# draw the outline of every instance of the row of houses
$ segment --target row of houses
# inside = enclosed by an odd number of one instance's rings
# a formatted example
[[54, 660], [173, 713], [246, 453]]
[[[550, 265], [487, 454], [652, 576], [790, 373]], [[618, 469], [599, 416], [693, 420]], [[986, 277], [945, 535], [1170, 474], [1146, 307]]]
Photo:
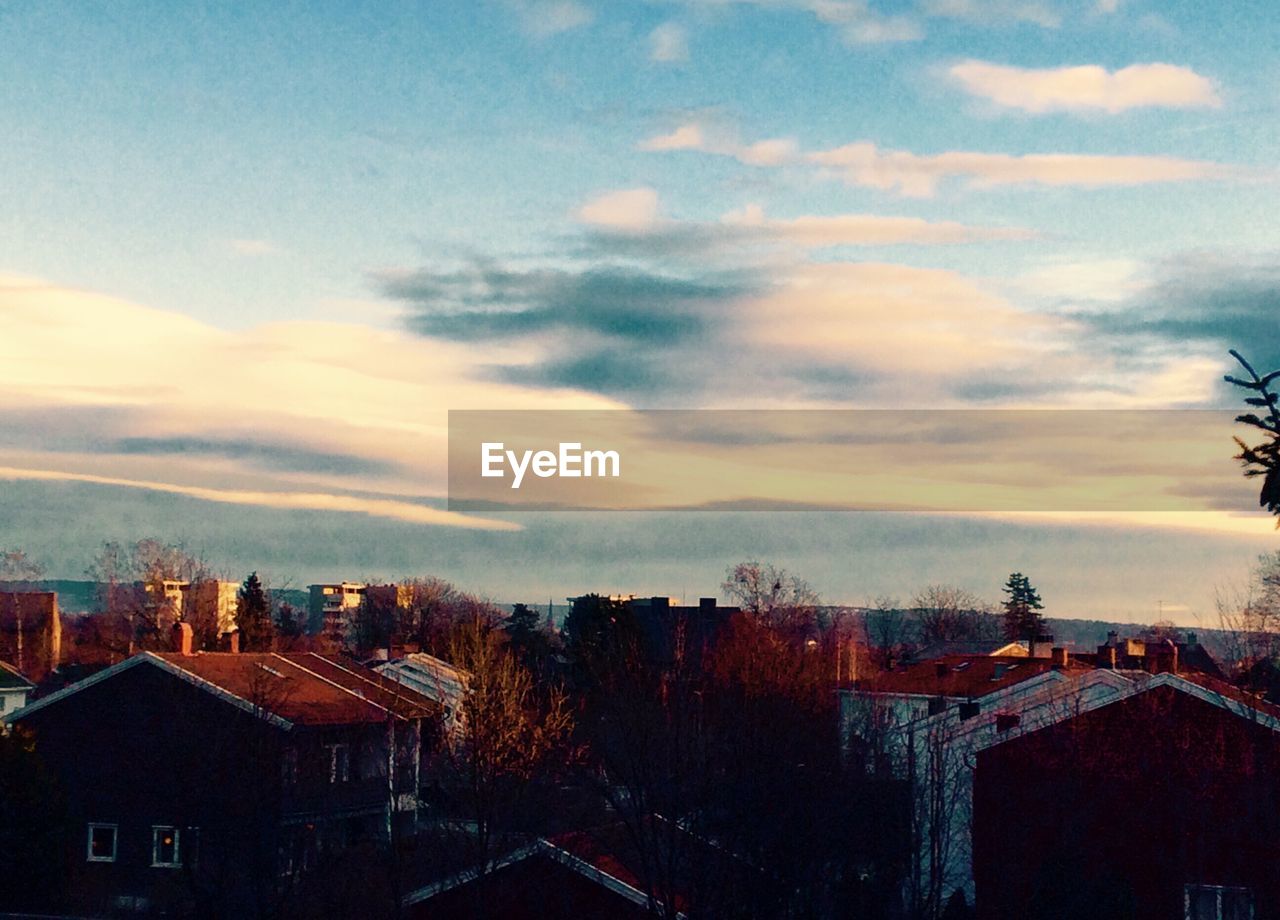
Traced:
[[984, 653], [942, 655], [841, 688], [841, 716], [847, 756], [871, 771], [889, 771], [911, 788], [912, 853], [903, 900], [922, 916], [941, 916], [949, 904], [963, 900], [985, 919], [1066, 916], [1087, 910], [1096, 915], [1211, 920], [1280, 916], [1280, 842], [1274, 834], [1280, 815], [1280, 710], [1224, 682], [1212, 661], [1195, 643], [1124, 641], [1113, 635], [1094, 652], [999, 647]]

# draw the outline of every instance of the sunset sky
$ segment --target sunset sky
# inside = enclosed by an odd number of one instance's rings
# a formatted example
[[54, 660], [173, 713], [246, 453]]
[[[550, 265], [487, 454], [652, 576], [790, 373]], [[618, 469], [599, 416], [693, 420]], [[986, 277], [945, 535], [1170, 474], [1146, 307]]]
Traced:
[[0, 1], [0, 546], [22, 545], [57, 577], [79, 577], [102, 539], [182, 539], [235, 578], [256, 567], [283, 582], [438, 574], [504, 602], [592, 591], [715, 594], [726, 565], [756, 555], [799, 570], [832, 602], [857, 603], [947, 580], [993, 598], [1010, 570], [1028, 572], [1053, 616], [1211, 619], [1215, 586], [1241, 580], [1255, 554], [1280, 546], [1270, 521], [1230, 513], [1072, 519], [834, 513], [462, 514], [445, 510], [446, 409], [597, 408], [1204, 408], [1238, 401], [1220, 382], [1236, 346], [1267, 369], [1280, 367], [1280, 116], [1280, 27], [1270, 3], [1023, 0], [708, 0], [166, 4]]

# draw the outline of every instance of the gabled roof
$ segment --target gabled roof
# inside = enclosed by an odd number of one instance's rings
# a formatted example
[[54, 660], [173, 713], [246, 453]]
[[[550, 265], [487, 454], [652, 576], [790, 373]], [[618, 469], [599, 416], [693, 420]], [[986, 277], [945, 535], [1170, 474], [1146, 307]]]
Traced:
[[34, 689], [35, 685], [12, 666], [0, 660], [0, 690], [29, 690]]
[[[980, 697], [1055, 669], [1051, 659], [1020, 656], [948, 655], [941, 658], [912, 665], [857, 682], [856, 688], [859, 692], [972, 699]], [[1067, 669], [1079, 669], [1078, 665], [1070, 663]]]
[[[1083, 701], [1057, 719], [1016, 728], [979, 746], [983, 748], [994, 746], [1084, 714], [1104, 708], [1153, 690], [1166, 687], [1212, 705], [1280, 735], [1280, 708], [1242, 691], [1230, 684], [1208, 675], [1196, 672], [1177, 673], [1165, 672], [1154, 675], [1144, 672], [1132, 672], [1137, 679], [1129, 679], [1129, 686], [1122, 691], [1114, 694]], [[1098, 671], [1102, 673], [1120, 674], [1116, 672]]]
[[935, 642], [922, 647], [910, 655], [910, 660], [914, 662], [922, 662], [953, 655], [985, 656], [1029, 657], [1029, 652], [1022, 642], [1002, 639]]
[[192, 655], [144, 652], [35, 702], [9, 717], [14, 722], [136, 666], [153, 666], [190, 683], [235, 706], [283, 727], [380, 723], [392, 718], [403, 720], [437, 716], [440, 708], [431, 700], [358, 665], [350, 665], [313, 653], [291, 654], [265, 653], [199, 653]]

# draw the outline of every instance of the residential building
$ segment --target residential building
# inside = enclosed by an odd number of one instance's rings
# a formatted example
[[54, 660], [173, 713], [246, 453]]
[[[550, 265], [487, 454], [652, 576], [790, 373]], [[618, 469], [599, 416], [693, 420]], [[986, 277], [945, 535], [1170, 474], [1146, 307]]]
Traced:
[[57, 668], [61, 661], [62, 625], [56, 592], [2, 592], [0, 596], [0, 658], [8, 662], [29, 679], [38, 684]]
[[341, 582], [328, 584], [314, 584], [309, 586], [309, 602], [307, 632], [313, 635], [324, 634], [344, 639], [349, 632], [353, 617], [364, 602], [367, 586], [359, 583]]
[[432, 700], [441, 707], [446, 730], [456, 734], [462, 727], [464, 697], [470, 676], [467, 672], [457, 668], [447, 662], [425, 653], [411, 653], [405, 657], [373, 665], [374, 669], [383, 676], [403, 685]]
[[77, 909], [92, 913], [126, 908], [182, 911], [197, 905], [209, 916], [246, 916], [259, 911], [262, 897], [278, 892], [350, 843], [387, 838], [394, 827], [409, 833], [416, 824], [423, 758], [438, 730], [439, 707], [430, 700], [367, 669], [315, 654], [240, 654], [192, 652], [190, 625], [178, 624], [179, 651], [139, 654], [23, 708], [10, 721], [32, 732], [42, 761], [55, 773], [70, 802], [68, 852], [75, 854], [68, 889], [84, 897]]
[[0, 723], [6, 722], [6, 717], [25, 706], [31, 693], [35, 689], [35, 685], [12, 666], [0, 660]]
[[1017, 724], [978, 747], [974, 782], [973, 859], [978, 917], [992, 920], [1085, 915], [1099, 919], [1263, 920], [1280, 916], [1280, 840], [1274, 830], [1280, 823], [1280, 710], [1202, 673], [1162, 673], [1131, 682], [1121, 693], [1084, 701], [1078, 711], [1049, 725]]
[[216, 634], [223, 636], [236, 629], [236, 615], [238, 608], [238, 594], [240, 585], [234, 582], [209, 579], [180, 584], [180, 609], [183, 619], [189, 622], [216, 624]]
[[[907, 780], [912, 790], [913, 864], [909, 873], [905, 902], [920, 915], [937, 917], [951, 895], [959, 890], [971, 905], [975, 897], [972, 838], [974, 770], [978, 752], [1004, 738], [1014, 729], [1024, 732], [1056, 724], [1084, 710], [1121, 697], [1147, 685], [1157, 675], [1179, 669], [1175, 647], [1145, 649], [1142, 658], [1112, 656], [1105, 645], [1095, 654], [1073, 655], [1059, 646], [1046, 658], [1023, 656], [949, 656], [878, 675], [841, 692], [841, 721], [847, 756], [867, 769]], [[1143, 668], [1116, 668], [1115, 664], [1143, 664]]]

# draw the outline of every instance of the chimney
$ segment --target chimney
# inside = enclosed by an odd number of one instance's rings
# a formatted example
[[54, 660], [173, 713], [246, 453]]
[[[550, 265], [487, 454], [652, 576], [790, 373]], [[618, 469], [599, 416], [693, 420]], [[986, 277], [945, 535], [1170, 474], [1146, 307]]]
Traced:
[[240, 630], [234, 629], [228, 633], [228, 649], [231, 654], [239, 654], [240, 650]]
[[193, 631], [191, 625], [185, 622], [176, 622], [172, 628], [174, 650], [184, 656], [189, 657], [193, 655]]
[[1117, 648], [1112, 643], [1098, 646], [1097, 655], [1097, 667], [1101, 668], [1114, 670], [1117, 666]]
[[1065, 668], [1068, 664], [1068, 652], [1065, 647], [1055, 646], [1051, 649], [1051, 655], [1053, 666], [1057, 668]]

